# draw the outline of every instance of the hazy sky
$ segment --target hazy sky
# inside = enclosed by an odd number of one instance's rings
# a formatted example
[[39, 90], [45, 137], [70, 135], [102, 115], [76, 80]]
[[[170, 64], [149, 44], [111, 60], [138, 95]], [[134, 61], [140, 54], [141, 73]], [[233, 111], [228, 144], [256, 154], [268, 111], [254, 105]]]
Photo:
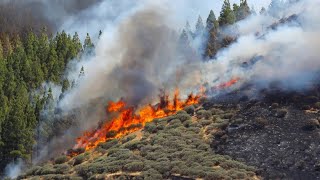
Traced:
[[[204, 21], [205, 21], [211, 9], [215, 11], [216, 17], [218, 17], [221, 9], [222, 8], [223, 0], [196, 0], [198, 1], [192, 0], [177, 0], [168, 2], [171, 4], [173, 3], [172, 7], [174, 10], [178, 15], [177, 17], [182, 19], [178, 19], [178, 22], [183, 22], [187, 20], [189, 20], [191, 25], [193, 26], [194, 25], [196, 20], [197, 20], [198, 15], [201, 15]], [[251, 9], [252, 5], [258, 13], [262, 7], [266, 7], [267, 8], [271, 1], [272, 0], [248, 0], [248, 2]], [[230, 0], [231, 4], [235, 3], [239, 4], [241, 0]]]

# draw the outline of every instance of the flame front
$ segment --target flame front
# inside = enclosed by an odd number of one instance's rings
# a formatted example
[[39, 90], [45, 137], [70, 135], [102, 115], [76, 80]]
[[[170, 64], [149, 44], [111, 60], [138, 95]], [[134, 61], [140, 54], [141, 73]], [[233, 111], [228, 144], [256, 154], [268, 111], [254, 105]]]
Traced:
[[[104, 142], [110, 139], [119, 138], [136, 131], [142, 129], [146, 123], [150, 122], [156, 118], [162, 118], [174, 114], [185, 107], [190, 105], [197, 104], [199, 100], [203, 95], [196, 95], [190, 94], [186, 100], [179, 100], [179, 90], [176, 90], [173, 97], [173, 101], [169, 101], [169, 96], [164, 93], [160, 96], [160, 102], [155, 106], [147, 105], [138, 109], [133, 107], [129, 107], [123, 100], [116, 102], [109, 102], [106, 110], [108, 114], [113, 114], [116, 116], [112, 119], [107, 121], [99, 128], [95, 130], [89, 132], [85, 132], [82, 136], [77, 139], [77, 143], [74, 148], [75, 149], [84, 148], [86, 151], [95, 148], [99, 143]], [[75, 155], [74, 153], [68, 153], [70, 154]]]

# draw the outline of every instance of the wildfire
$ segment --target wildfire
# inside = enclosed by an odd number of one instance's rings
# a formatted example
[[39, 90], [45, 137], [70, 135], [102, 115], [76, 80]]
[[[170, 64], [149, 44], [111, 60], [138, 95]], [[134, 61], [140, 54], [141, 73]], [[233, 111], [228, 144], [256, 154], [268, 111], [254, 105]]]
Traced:
[[156, 118], [162, 118], [174, 114], [178, 111], [183, 109], [184, 107], [198, 103], [201, 96], [201, 94], [197, 95], [190, 94], [186, 100], [180, 100], [179, 95], [179, 90], [175, 90], [172, 101], [169, 100], [169, 96], [163, 92], [161, 93], [160, 98], [160, 102], [155, 106], [147, 105], [138, 109], [134, 107], [130, 107], [122, 100], [115, 102], [109, 102], [106, 110], [108, 114], [113, 114], [116, 116], [112, 119], [107, 121], [99, 128], [92, 131], [86, 132], [82, 136], [77, 139], [77, 143], [73, 149], [73, 151], [67, 153], [71, 156], [77, 155], [76, 151], [77, 149], [84, 148], [86, 151], [94, 148], [100, 143], [105, 142], [110, 139], [119, 138], [136, 131], [142, 129], [146, 123], [150, 122]]
[[235, 77], [237, 78], [233, 78], [229, 81], [221, 84], [217, 86], [213, 87], [213, 89], [218, 89], [218, 90], [230, 87], [238, 82], [240, 79], [239, 77]]
[[[94, 148], [98, 146], [99, 143], [105, 142], [110, 139], [120, 138], [130, 133], [134, 132], [143, 128], [145, 124], [152, 121], [153, 119], [166, 117], [174, 114], [178, 111], [183, 109], [184, 107], [198, 103], [200, 98], [205, 96], [206, 88], [201, 86], [199, 94], [195, 95], [191, 93], [184, 101], [179, 98], [180, 93], [178, 89], [174, 91], [173, 99], [169, 101], [169, 95], [162, 91], [159, 97], [160, 100], [158, 104], [154, 106], [150, 105], [151, 104], [138, 108], [129, 106], [125, 101], [121, 100], [117, 102], [110, 101], [106, 109], [108, 115], [112, 115], [110, 120], [105, 121], [100, 127], [92, 131], [88, 131], [84, 133], [81, 137], [77, 138], [77, 142], [73, 149], [70, 150], [66, 153], [70, 156], [74, 156]], [[238, 82], [241, 78], [234, 78], [227, 82], [211, 88], [220, 90], [231, 86]]]

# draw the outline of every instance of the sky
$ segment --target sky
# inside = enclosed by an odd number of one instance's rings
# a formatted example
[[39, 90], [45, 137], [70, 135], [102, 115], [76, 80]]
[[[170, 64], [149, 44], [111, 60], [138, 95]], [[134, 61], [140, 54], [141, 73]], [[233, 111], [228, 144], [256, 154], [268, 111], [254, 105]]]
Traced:
[[[215, 12], [216, 17], [218, 17], [220, 13], [222, 6], [224, 0], [197, 0], [199, 1], [191, 0], [177, 0], [173, 1], [169, 1], [169, 3], [173, 3], [172, 7], [174, 12], [178, 13], [177, 17], [182, 19], [177, 19], [177, 22], [181, 22], [185, 23], [187, 19], [191, 25], [192, 26], [194, 26], [199, 15], [201, 15], [201, 16], [204, 22], [205, 21], [211, 9]], [[253, 6], [258, 13], [262, 7], [263, 7], [267, 8], [271, 1], [272, 0], [248, 0], [248, 1], [250, 8]], [[230, 0], [231, 4], [235, 3], [240, 4], [240, 0]]]

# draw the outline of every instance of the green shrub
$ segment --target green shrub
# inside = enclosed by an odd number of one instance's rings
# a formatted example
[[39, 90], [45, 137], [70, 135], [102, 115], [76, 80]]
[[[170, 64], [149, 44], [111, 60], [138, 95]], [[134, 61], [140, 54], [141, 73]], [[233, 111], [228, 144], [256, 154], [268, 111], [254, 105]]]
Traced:
[[40, 166], [33, 166], [33, 167], [29, 169], [24, 173], [28, 176], [34, 175], [38, 175], [36, 172], [42, 169], [41, 168]]
[[142, 172], [142, 175], [145, 180], [158, 180], [163, 179], [162, 175], [156, 170], [151, 168], [152, 169], [149, 169], [145, 171]]
[[191, 116], [187, 114], [177, 114], [176, 117], [178, 119], [182, 122], [184, 122], [188, 120], [191, 120]]
[[193, 122], [191, 121], [193, 120], [188, 120], [184, 122], [183, 123], [184, 127], [189, 128]]
[[56, 172], [52, 165], [47, 165], [43, 166], [40, 170], [35, 173], [39, 175], [56, 174], [54, 173]]
[[66, 164], [57, 164], [52, 167], [55, 169], [55, 174], [63, 174], [67, 173], [70, 169], [70, 166]]
[[113, 147], [118, 144], [119, 140], [118, 142], [118, 139], [112, 139], [107, 141], [103, 143], [100, 143], [99, 145], [100, 147], [107, 150], [112, 147]]
[[131, 162], [127, 164], [123, 167], [123, 170], [126, 171], [133, 172], [142, 171], [144, 167], [144, 163], [140, 161], [133, 161], [135, 162]]
[[212, 122], [212, 120], [209, 120], [203, 119], [198, 122], [204, 127], [205, 126], [206, 126], [210, 125]]
[[184, 110], [186, 112], [190, 115], [193, 115], [195, 111], [195, 107], [192, 105], [185, 107]]
[[125, 137], [121, 140], [122, 143], [126, 143], [136, 138], [137, 136], [134, 134], [130, 134], [132, 135], [129, 135]]
[[126, 142], [128, 143], [124, 144], [124, 147], [128, 149], [133, 150], [138, 149], [140, 145], [140, 141], [138, 140], [133, 140], [135, 141]]
[[197, 112], [197, 118], [202, 119], [203, 118], [208, 119], [213, 115], [208, 111], [204, 110], [200, 110], [198, 111]]
[[112, 130], [106, 133], [106, 138], [113, 138], [117, 135], [117, 131]]
[[225, 119], [230, 119], [235, 115], [232, 113], [227, 113], [220, 116], [222, 117], [220, 118]]
[[74, 164], [73, 162], [74, 167], [76, 165], [78, 165], [82, 163], [87, 159], [87, 155], [85, 154], [81, 154], [77, 156], [74, 158]]
[[213, 108], [210, 110], [212, 115], [219, 115], [223, 113], [224, 113], [224, 111], [220, 109]]
[[59, 156], [59, 157], [55, 159], [55, 164], [62, 164], [68, 161], [68, 157], [65, 155], [61, 155], [63, 156]]
[[157, 131], [157, 126], [152, 122], [148, 123], [147, 123], [144, 128], [147, 132], [152, 133], [156, 133]]

